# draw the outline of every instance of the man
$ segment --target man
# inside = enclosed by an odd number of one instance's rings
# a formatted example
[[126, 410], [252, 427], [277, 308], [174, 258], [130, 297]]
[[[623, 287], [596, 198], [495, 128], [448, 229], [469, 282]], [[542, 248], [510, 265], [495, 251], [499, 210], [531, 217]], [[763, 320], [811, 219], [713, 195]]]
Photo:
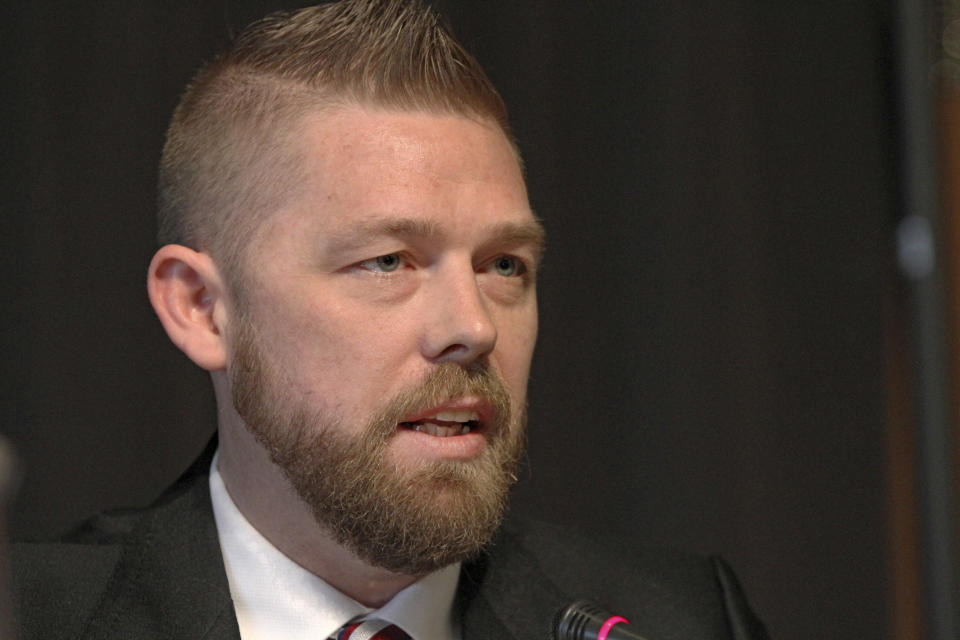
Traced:
[[98, 517], [62, 543], [22, 547], [14, 560], [22, 638], [326, 638], [359, 621], [421, 640], [549, 637], [555, 613], [576, 599], [590, 598], [628, 617], [646, 638], [759, 638], [765, 635], [747, 608], [730, 573], [719, 561], [635, 552], [613, 554], [543, 524], [501, 521], [524, 438], [527, 378], [537, 331], [536, 274], [543, 247], [543, 230], [530, 210], [520, 163], [501, 100], [478, 65], [430, 11], [413, 2], [348, 0], [270, 17], [240, 34], [230, 51], [197, 74], [173, 116], [160, 167], [160, 247], [147, 272], [149, 297], [170, 339], [195, 363], [210, 372], [218, 405], [218, 438], [199, 462], [150, 509]]

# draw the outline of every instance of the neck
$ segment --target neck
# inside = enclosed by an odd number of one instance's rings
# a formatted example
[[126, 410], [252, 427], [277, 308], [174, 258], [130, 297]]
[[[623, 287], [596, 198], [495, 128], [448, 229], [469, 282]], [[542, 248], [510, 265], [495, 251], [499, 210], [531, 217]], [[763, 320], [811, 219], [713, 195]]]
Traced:
[[285, 555], [341, 592], [368, 607], [378, 608], [390, 600], [396, 593], [416, 580], [417, 576], [398, 574], [368, 564], [351, 551], [335, 541], [326, 528], [319, 525], [310, 509], [299, 497], [279, 468], [271, 461], [268, 454], [239, 419], [229, 421], [229, 416], [220, 415], [218, 469], [231, 498], [245, 518], [272, 544]]

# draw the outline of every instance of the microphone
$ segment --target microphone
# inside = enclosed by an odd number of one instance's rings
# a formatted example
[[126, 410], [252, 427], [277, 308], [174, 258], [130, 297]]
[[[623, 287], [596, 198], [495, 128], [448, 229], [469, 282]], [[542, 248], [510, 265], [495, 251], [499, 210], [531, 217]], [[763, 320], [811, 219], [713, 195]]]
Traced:
[[553, 640], [647, 640], [642, 636], [636, 633], [628, 626], [629, 621], [620, 616], [614, 615], [602, 609], [598, 606], [586, 600], [579, 600], [558, 611], [554, 619], [553, 628]]

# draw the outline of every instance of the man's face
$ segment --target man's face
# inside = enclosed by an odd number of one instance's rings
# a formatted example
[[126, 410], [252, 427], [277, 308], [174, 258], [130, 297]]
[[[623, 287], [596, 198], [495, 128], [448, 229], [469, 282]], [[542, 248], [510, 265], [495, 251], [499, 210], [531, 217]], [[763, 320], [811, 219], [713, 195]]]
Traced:
[[289, 205], [269, 217], [255, 235], [244, 259], [242, 305], [230, 332], [232, 393], [239, 413], [325, 527], [370, 563], [403, 573], [424, 573], [477, 552], [499, 523], [514, 468], [522, 450], [527, 380], [537, 328], [535, 276], [542, 234], [531, 213], [516, 155], [499, 128], [456, 116], [351, 108], [310, 116], [302, 126], [307, 181]]

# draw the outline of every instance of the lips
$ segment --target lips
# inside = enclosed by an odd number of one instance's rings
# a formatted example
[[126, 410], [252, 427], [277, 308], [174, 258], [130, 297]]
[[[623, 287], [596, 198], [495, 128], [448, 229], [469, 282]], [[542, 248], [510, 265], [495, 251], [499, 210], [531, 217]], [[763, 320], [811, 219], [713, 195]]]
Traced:
[[412, 419], [399, 422], [401, 427], [443, 438], [464, 435], [480, 428], [484, 421], [481, 417], [481, 413], [476, 409], [444, 409], [432, 411]]

